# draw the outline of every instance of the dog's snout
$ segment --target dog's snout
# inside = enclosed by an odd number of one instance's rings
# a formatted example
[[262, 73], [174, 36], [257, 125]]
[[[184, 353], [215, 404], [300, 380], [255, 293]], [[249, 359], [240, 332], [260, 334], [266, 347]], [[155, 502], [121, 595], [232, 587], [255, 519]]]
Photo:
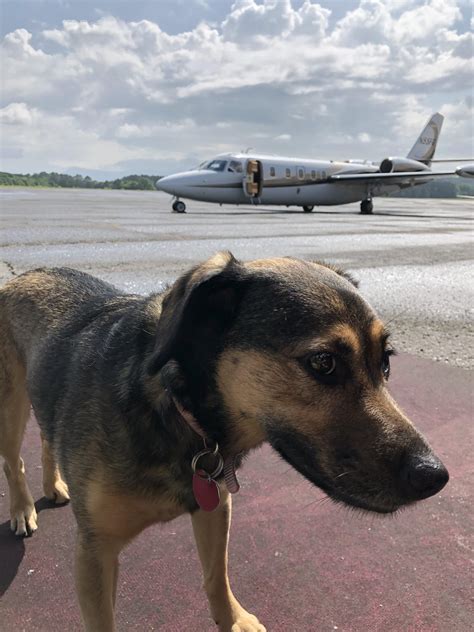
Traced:
[[403, 491], [406, 495], [415, 500], [419, 500], [430, 497], [440, 491], [447, 483], [449, 479], [449, 474], [443, 463], [433, 454], [407, 455], [401, 468], [400, 477]]

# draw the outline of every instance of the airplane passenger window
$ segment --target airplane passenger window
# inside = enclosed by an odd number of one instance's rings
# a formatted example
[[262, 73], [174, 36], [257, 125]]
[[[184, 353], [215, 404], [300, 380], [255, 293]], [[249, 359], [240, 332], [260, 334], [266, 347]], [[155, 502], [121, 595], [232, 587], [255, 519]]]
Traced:
[[311, 178], [312, 180], [316, 180], [316, 172], [317, 171], [313, 170], [311, 172]]
[[230, 161], [228, 168], [228, 171], [239, 173], [242, 173], [243, 169], [242, 167], [242, 163], [238, 161]]
[[224, 171], [225, 167], [226, 167], [227, 161], [223, 160], [213, 160], [208, 164], [206, 168], [210, 170], [213, 170], [218, 172], [220, 171]]
[[274, 177], [275, 175], [275, 169], [274, 167], [270, 167], [270, 176]]
[[286, 177], [289, 178], [291, 177], [291, 170], [288, 168], [286, 168], [285, 173]]
[[298, 175], [299, 179], [303, 179], [304, 177], [304, 170], [303, 168], [299, 168], [298, 171]]

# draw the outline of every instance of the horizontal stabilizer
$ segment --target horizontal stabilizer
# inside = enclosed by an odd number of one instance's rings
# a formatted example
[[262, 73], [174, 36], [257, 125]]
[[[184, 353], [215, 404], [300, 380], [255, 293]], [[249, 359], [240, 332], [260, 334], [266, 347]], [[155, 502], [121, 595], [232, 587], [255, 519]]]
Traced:
[[439, 159], [431, 160], [432, 163], [445, 163], [454, 162], [458, 163], [463, 162], [467, 162], [469, 163], [474, 162], [474, 158], [453, 158], [449, 159]]

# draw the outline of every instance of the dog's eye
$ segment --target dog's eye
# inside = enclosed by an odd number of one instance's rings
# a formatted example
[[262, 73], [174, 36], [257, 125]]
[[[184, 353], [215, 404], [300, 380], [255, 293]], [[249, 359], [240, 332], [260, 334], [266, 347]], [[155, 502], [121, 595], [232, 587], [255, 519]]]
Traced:
[[317, 376], [321, 376], [325, 377], [333, 374], [336, 368], [336, 360], [333, 354], [325, 352], [319, 352], [311, 355], [309, 359], [309, 363], [311, 370], [317, 374]]
[[387, 350], [383, 352], [382, 365], [382, 372], [385, 379], [386, 380], [388, 380], [390, 373], [390, 356], [393, 355], [394, 351], [392, 350]]

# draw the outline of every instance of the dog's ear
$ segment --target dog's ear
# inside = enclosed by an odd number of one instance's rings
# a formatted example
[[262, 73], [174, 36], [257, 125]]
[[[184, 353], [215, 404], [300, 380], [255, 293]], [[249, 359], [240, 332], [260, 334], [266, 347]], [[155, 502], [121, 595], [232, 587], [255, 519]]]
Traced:
[[148, 374], [155, 374], [170, 360], [178, 355], [198, 337], [212, 345], [220, 333], [228, 328], [237, 310], [248, 276], [244, 267], [233, 256], [230, 252], [221, 252], [203, 263], [195, 267], [177, 280], [163, 299], [162, 311], [157, 327], [156, 348], [148, 366]]
[[312, 263], [323, 266], [331, 270], [340, 276], [346, 279], [353, 285], [357, 288], [359, 287], [359, 281], [356, 279], [349, 273], [335, 265], [322, 261], [312, 261]]

